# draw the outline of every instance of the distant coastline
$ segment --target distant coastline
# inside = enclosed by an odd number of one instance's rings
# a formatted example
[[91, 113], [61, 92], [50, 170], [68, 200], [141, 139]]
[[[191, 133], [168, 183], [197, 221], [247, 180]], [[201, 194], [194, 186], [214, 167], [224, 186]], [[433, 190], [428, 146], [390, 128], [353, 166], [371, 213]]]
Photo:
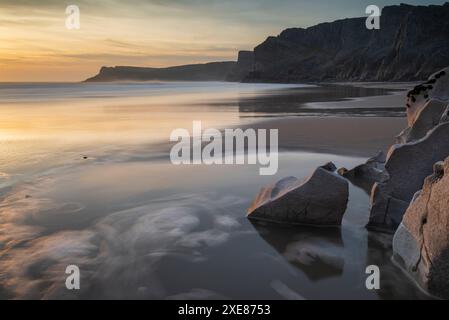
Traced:
[[97, 75], [86, 80], [83, 82], [102, 82], [125, 81], [203, 81], [225, 81], [227, 76], [235, 66], [237, 62], [227, 61], [225, 62], [216, 62], [201, 64], [195, 64], [178, 66], [163, 68], [150, 68], [125, 66], [109, 67], [102, 67], [100, 71]]

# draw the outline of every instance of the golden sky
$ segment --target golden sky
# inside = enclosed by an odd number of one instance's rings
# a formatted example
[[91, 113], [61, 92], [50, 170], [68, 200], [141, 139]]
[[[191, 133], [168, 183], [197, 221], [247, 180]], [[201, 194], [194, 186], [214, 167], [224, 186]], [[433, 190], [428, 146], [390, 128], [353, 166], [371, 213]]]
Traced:
[[[125, 1], [112, 0], [0, 0], [0, 82], [29, 81], [79, 81], [96, 74], [101, 66], [128, 65], [153, 67], [236, 59], [238, 49], [251, 49], [270, 35], [276, 35], [284, 28], [294, 26], [308, 26], [321, 21], [333, 20], [346, 16], [363, 16], [366, 5], [363, 0], [322, 1], [288, 0], [132, 0]], [[78, 5], [81, 13], [81, 30], [68, 30], [65, 26], [66, 15], [65, 10], [68, 5]]]

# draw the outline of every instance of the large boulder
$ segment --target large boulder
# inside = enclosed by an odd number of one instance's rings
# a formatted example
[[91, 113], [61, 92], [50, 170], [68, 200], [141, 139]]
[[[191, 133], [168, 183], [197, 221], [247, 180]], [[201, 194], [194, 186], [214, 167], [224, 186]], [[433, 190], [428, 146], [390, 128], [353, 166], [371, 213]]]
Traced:
[[394, 145], [390, 150], [385, 167], [389, 178], [383, 182], [375, 183], [371, 196], [371, 211], [368, 227], [376, 229], [394, 230], [398, 227], [407, 208], [415, 193], [422, 188], [424, 179], [432, 173], [433, 164], [449, 156], [449, 122], [439, 124], [423, 139], [400, 145]]
[[449, 67], [432, 75], [427, 82], [414, 88], [407, 96], [407, 112], [409, 127], [403, 131], [397, 139], [397, 143], [390, 148], [385, 165], [385, 170], [382, 181], [378, 181], [374, 184], [371, 194], [371, 212], [368, 227], [378, 229], [394, 231], [399, 225], [415, 193], [422, 188], [424, 179], [432, 173], [433, 164], [444, 159], [449, 156], [449, 116], [448, 112], [449, 92]]
[[334, 164], [330, 163], [327, 165], [317, 168], [310, 177], [302, 181], [292, 177], [286, 178], [272, 185], [262, 189], [248, 210], [248, 218], [250, 219], [282, 223], [321, 226], [339, 226], [347, 207], [349, 192], [349, 186], [346, 180], [335, 173], [336, 168]]
[[426, 179], [422, 191], [417, 194], [405, 214], [403, 220], [395, 234], [393, 242], [394, 260], [402, 267], [425, 289], [432, 294], [444, 298], [449, 298], [449, 158], [444, 162], [440, 162], [434, 165], [434, 173]]

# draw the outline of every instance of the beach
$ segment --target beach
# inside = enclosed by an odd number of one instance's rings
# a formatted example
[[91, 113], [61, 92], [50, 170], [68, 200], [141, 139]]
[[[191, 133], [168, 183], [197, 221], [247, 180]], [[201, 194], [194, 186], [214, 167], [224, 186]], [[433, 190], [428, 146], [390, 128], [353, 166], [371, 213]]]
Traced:
[[[406, 123], [403, 110], [405, 90], [413, 84], [321, 85], [287, 85], [184, 82], [180, 83], [102, 84], [0, 84], [0, 174], [0, 298], [110, 299], [217, 299], [221, 298], [240, 299], [361, 299], [422, 298], [423, 294], [391, 262], [391, 236], [371, 233], [364, 228], [369, 216], [368, 193], [351, 185], [349, 206], [341, 229], [292, 228], [250, 223], [246, 217], [246, 210], [261, 187], [287, 176], [306, 177], [317, 165], [332, 161], [339, 167], [352, 168], [389, 146]], [[279, 170], [275, 176], [259, 176], [257, 165], [221, 166], [174, 166], [169, 162], [170, 132], [177, 128], [191, 129], [193, 120], [201, 120], [205, 128], [279, 129]], [[368, 292], [365, 287], [365, 266], [373, 263], [382, 267], [382, 290]], [[82, 289], [76, 292], [64, 290], [65, 267], [72, 264], [79, 265], [82, 275]]]

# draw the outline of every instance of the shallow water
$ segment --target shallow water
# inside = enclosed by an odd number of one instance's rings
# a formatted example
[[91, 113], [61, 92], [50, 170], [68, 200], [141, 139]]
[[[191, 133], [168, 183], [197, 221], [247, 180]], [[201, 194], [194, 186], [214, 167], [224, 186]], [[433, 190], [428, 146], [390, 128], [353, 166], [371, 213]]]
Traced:
[[[368, 195], [361, 189], [352, 186], [350, 203], [341, 229], [294, 228], [250, 223], [246, 218], [246, 209], [261, 186], [286, 176], [306, 177], [318, 165], [333, 161], [339, 166], [351, 167], [362, 162], [364, 158], [299, 151], [286, 151], [279, 154], [279, 170], [276, 176], [259, 176], [258, 166], [173, 166], [168, 159], [168, 137], [171, 130], [181, 127], [190, 129], [192, 120], [202, 120], [205, 126], [222, 128], [239, 125], [250, 126], [254, 120], [251, 116], [299, 113], [305, 102], [327, 101], [333, 96], [339, 99], [380, 93], [351, 90], [346, 95], [332, 89], [308, 96], [315, 86], [251, 85], [210, 83], [84, 85], [80, 84], [0, 85], [0, 173], [0, 298], [70, 298], [181, 299], [185, 298], [278, 299], [352, 299], [416, 298], [424, 296], [391, 263], [391, 236], [368, 233], [364, 227], [368, 217]], [[376, 263], [381, 269], [381, 291], [368, 291], [365, 286], [365, 267]], [[81, 291], [65, 290], [65, 267], [71, 264], [79, 265], [81, 272]], [[288, 107], [274, 110], [266, 107], [277, 103]], [[260, 110], [246, 110], [247, 105], [264, 107]]]

